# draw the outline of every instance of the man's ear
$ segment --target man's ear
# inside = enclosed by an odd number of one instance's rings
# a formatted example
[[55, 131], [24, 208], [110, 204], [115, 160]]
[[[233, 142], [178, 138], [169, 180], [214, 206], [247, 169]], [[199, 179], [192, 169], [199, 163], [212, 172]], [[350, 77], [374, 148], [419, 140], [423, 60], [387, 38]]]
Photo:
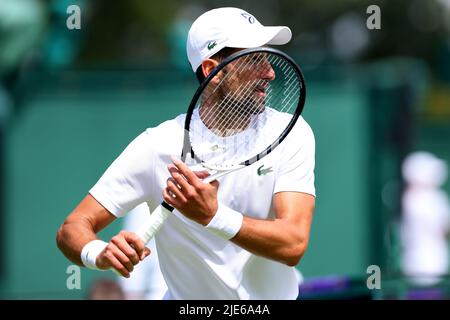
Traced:
[[[201, 66], [204, 77], [207, 77], [212, 70], [220, 63], [212, 59], [207, 59], [203, 61]], [[214, 81], [214, 80], [215, 79], [211, 80]]]

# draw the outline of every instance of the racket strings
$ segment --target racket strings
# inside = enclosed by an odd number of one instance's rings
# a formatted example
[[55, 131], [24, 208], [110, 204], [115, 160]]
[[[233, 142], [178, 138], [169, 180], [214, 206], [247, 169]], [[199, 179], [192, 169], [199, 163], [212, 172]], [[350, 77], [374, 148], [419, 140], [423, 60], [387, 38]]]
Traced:
[[[261, 79], [256, 79], [252, 81], [247, 81], [246, 85], [241, 85], [238, 90], [229, 93], [221, 100], [208, 108], [216, 111], [202, 113], [201, 120], [211, 125], [212, 124], [213, 129], [212, 131], [219, 136], [225, 138], [243, 131], [244, 122], [250, 120], [251, 113], [251, 109], [247, 108], [236, 110], [235, 109], [238, 104], [234, 99], [229, 99], [229, 95], [240, 96], [244, 96], [259, 82], [261, 82]], [[247, 59], [236, 67], [234, 71], [239, 72], [246, 68], [251, 67], [251, 64], [259, 63], [264, 57], [259, 55], [258, 59]], [[217, 147], [215, 151], [220, 150], [228, 151], [228, 162], [236, 162], [235, 157], [230, 157], [230, 144], [229, 140], [220, 139], [222, 146], [221, 148]], [[235, 140], [231, 143], [234, 155], [237, 155], [237, 151], [242, 148], [239, 147], [239, 141], [242, 144], [247, 144], [249, 140], [242, 136], [239, 140]], [[217, 116], [217, 109], [219, 113], [224, 112], [224, 116]], [[233, 76], [233, 74], [228, 74], [225, 76]], [[220, 81], [223, 83], [224, 79]], [[207, 121], [211, 119], [213, 121]], [[214, 130], [215, 128], [219, 130]]]
[[[288, 104], [295, 96], [291, 94], [292, 90], [295, 90], [295, 83], [298, 83], [298, 81], [291, 81], [292, 77], [294, 74], [293, 69], [289, 69], [289, 73], [286, 72], [285, 67], [280, 69], [285, 72], [285, 77], [287, 78], [286, 82], [288, 83], [284, 91], [285, 98], [281, 100], [282, 107], [277, 109], [282, 112], [287, 111], [291, 108]], [[261, 99], [257, 102], [265, 103], [265, 106], [271, 107], [270, 100], [275, 97], [275, 101], [277, 100], [278, 96], [282, 94], [281, 90], [276, 94], [272, 94], [272, 87], [267, 87], [266, 92], [266, 97], [268, 98]], [[243, 109], [247, 111], [242, 118], [241, 116], [241, 122], [237, 124], [240, 124], [248, 119], [245, 116], [251, 114], [252, 109]], [[255, 81], [254, 81], [246, 86], [243, 86], [243, 90], [247, 91], [242, 91], [245, 95], [250, 87], [251, 90]], [[283, 61], [277, 57], [271, 64], [275, 66], [279, 66], [279, 63]], [[229, 122], [223, 124], [224, 127], [228, 127], [230, 121], [233, 121], [230, 118]], [[244, 126], [238, 125], [238, 128]], [[283, 106], [289, 106], [286, 108]], [[230, 105], [231, 108], [233, 105]], [[262, 80], [265, 82], [266, 80]], [[289, 98], [289, 100], [286, 99]]]
[[[218, 89], [221, 88], [222, 84], [228, 77], [232, 75], [231, 73], [228, 73], [224, 76], [223, 76], [219, 83], [218, 83], [209, 95], [209, 99], [212, 99], [214, 94], [215, 94]], [[237, 66], [235, 72], [240, 72], [246, 66], [245, 63], [241, 63], [241, 64]], [[203, 99], [205, 103], [209, 100], [207, 99]], [[225, 73], [225, 69], [220, 72]], [[212, 87], [208, 85], [207, 89]], [[245, 61], [249, 61], [247, 60], [242, 60]], [[246, 56], [245, 58], [247, 58]]]
[[[249, 101], [244, 98], [244, 101], [239, 101], [235, 99], [229, 99], [226, 97], [221, 103], [217, 104], [213, 107], [220, 109], [223, 114], [223, 116], [218, 117], [212, 121], [214, 127], [218, 129], [222, 136], [228, 136], [237, 134], [248, 128], [253, 116], [263, 111], [263, 99], [259, 99], [255, 101]], [[261, 80], [254, 80], [241, 87], [239, 92], [233, 92], [242, 96], [248, 95], [254, 91], [254, 88]], [[271, 91], [267, 91], [268, 94]]]
[[[298, 84], [296, 74], [291, 68], [287, 68], [285, 63], [284, 66], [279, 68], [285, 73], [286, 81], [288, 84], [285, 89], [284, 92], [285, 97], [281, 101], [282, 107], [278, 109], [282, 112], [289, 111], [293, 111], [291, 107], [290, 102], [295, 96], [293, 93], [296, 87], [295, 84]], [[267, 99], [264, 100], [265, 106], [270, 107], [271, 104], [270, 101], [275, 95], [276, 98], [283, 93], [280, 91], [276, 94], [272, 94], [273, 88], [269, 86], [266, 92]], [[272, 61], [272, 65], [279, 67], [283, 61], [280, 57], [275, 57], [274, 61]], [[253, 121], [255, 126], [261, 123]], [[240, 124], [238, 127], [242, 127]], [[288, 69], [288, 72], [285, 70]], [[289, 98], [289, 100], [286, 99]], [[287, 108], [284, 107], [287, 106]], [[224, 125], [227, 126], [227, 124]], [[262, 135], [257, 135], [260, 136]]]
[[[270, 88], [267, 90], [267, 94], [270, 96], [271, 89]], [[245, 139], [241, 141], [245, 141], [244, 144], [248, 142], [248, 138], [246, 141]], [[245, 86], [241, 91], [246, 89]], [[292, 87], [292, 84], [289, 86]], [[259, 124], [257, 121], [256, 124]], [[285, 90], [285, 91], [286, 92], [288, 89]], [[248, 88], [248, 85], [247, 86]]]
[[[217, 84], [208, 84], [199, 107], [200, 120], [216, 137], [191, 130], [191, 144], [195, 152], [202, 160], [210, 163], [214, 160], [214, 165], [224, 165], [236, 163], [240, 160], [248, 159], [250, 154], [256, 155], [266, 149], [260, 149], [268, 146], [276, 141], [290, 121], [300, 94], [298, 89], [300, 82], [297, 72], [286, 60], [276, 55], [264, 54], [259, 53], [255, 56], [248, 55], [243, 58], [238, 58], [231, 72], [226, 72]], [[275, 74], [275, 79], [260, 78], [265, 72], [269, 72], [270, 67]], [[227, 92], [217, 100], [220, 90]], [[264, 95], [256, 96], [258, 88]], [[276, 114], [284, 114], [289, 116], [280, 116]], [[262, 85], [262, 90], [257, 87]], [[276, 119], [271, 119], [274, 114]], [[202, 130], [200, 125], [197, 130]], [[265, 67], [268, 70], [260, 70]], [[239, 135], [240, 132], [247, 133]]]
[[[256, 79], [246, 83], [238, 88], [238, 90], [229, 90], [227, 94], [220, 100], [207, 109], [211, 110], [202, 116], [202, 121], [206, 124], [212, 124], [211, 126], [217, 128], [219, 132], [231, 127], [230, 123], [236, 118], [234, 113], [239, 111], [232, 109], [239, 104], [238, 103], [237, 99], [232, 97], [242, 97], [248, 95], [248, 93], [256, 83], [262, 79]], [[246, 69], [250, 68], [252, 63], [255, 64], [247, 55], [241, 64], [239, 63], [233, 73], [227, 73], [223, 78], [219, 84], [205, 101], [207, 105], [209, 100], [214, 98], [214, 94], [221, 86], [228, 77], [232, 77]], [[223, 116], [219, 115], [217, 118], [217, 111], [222, 111]], [[257, 63], [263, 59], [262, 54], [256, 62]], [[229, 81], [233, 81], [233, 79], [228, 79]]]
[[[262, 106], [263, 102], [269, 108], [271, 105], [269, 100], [273, 97], [272, 93], [273, 89], [270, 85], [266, 88], [266, 98], [259, 99]], [[238, 122], [237, 129], [242, 128], [244, 123], [248, 118], [244, 117], [250, 115], [253, 110], [246, 108], [245, 111], [247, 111], [241, 119], [241, 122]], [[245, 86], [243, 86], [243, 90], [248, 89], [252, 89], [252, 86], [259, 82], [267, 82], [267, 80], [262, 80], [258, 79], [252, 82]], [[228, 128], [233, 120], [234, 120], [231, 114], [228, 122], [220, 124], [220, 127]], [[274, 62], [273, 60], [272, 65], [278, 66], [280, 62], [284, 62], [279, 57], [275, 57]], [[294, 81], [289, 81], [292, 79], [288, 79], [289, 86], [291, 89], [295, 89], [295, 85]], [[287, 77], [292, 78], [292, 75], [294, 75], [292, 68], [289, 68], [290, 74], [286, 74]], [[284, 112], [291, 108], [287, 108], [281, 107], [279, 111]], [[286, 102], [287, 95], [286, 98], [281, 101], [281, 105], [287, 105]], [[247, 94], [248, 90], [243, 92], [241, 91], [243, 95]], [[280, 91], [277, 95], [276, 93], [275, 96], [282, 94]], [[290, 95], [290, 92], [285, 92], [285, 95], [288, 94]], [[229, 107], [233, 107], [233, 104], [230, 104]], [[293, 98], [292, 96], [289, 101]]]

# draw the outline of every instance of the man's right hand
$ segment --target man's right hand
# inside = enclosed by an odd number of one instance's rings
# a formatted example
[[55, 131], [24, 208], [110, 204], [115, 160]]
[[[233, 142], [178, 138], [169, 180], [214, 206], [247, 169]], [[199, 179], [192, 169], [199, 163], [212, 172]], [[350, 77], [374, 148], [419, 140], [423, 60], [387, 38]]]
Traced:
[[123, 276], [129, 279], [130, 274], [133, 270], [135, 265], [137, 264], [150, 254], [150, 249], [147, 248], [142, 240], [134, 233], [126, 231], [121, 231], [120, 233], [113, 237], [106, 247], [97, 257], [96, 262], [97, 267], [101, 269], [107, 269], [114, 268]]

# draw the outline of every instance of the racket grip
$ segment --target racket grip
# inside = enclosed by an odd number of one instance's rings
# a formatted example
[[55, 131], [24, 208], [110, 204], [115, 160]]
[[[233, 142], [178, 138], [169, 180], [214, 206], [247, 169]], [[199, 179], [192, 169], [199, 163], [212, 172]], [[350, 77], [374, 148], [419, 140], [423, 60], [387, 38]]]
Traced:
[[138, 229], [135, 233], [140, 237], [142, 241], [146, 244], [150, 241], [159, 230], [162, 226], [164, 222], [174, 209], [171, 206], [164, 202], [163, 202], [152, 212], [149, 219], [144, 223], [142, 227]]
[[211, 175], [207, 177], [202, 180], [202, 182], [206, 184], [211, 182], [215, 180], [216, 178], [215, 176], [211, 176]]

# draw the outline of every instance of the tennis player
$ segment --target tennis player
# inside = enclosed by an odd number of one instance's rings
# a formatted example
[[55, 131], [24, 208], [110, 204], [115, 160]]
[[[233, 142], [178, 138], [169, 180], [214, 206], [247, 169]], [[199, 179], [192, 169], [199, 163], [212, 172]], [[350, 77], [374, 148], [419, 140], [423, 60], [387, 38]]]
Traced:
[[[315, 142], [312, 130], [302, 117], [279, 147], [259, 162], [207, 184], [201, 181], [208, 173], [191, 171], [187, 165], [176, 158], [182, 147], [184, 114], [139, 134], [111, 165], [62, 225], [57, 234], [58, 247], [72, 262], [94, 269], [106, 270], [114, 268], [128, 278], [134, 267], [150, 253], [135, 233], [123, 231], [107, 242], [98, 239], [96, 233], [141, 203], [146, 202], [152, 211], [163, 199], [175, 208], [155, 237], [161, 269], [168, 287], [168, 299], [295, 299], [299, 295], [295, 268], [306, 251], [315, 204], [314, 168], [315, 164]], [[290, 28], [282, 26], [263, 27], [252, 14], [237, 8], [219, 8], [204, 13], [192, 24], [187, 41], [187, 54], [190, 65], [200, 80], [230, 52], [244, 48], [286, 44], [291, 38]], [[260, 76], [270, 81], [273, 70], [268, 68]]]

